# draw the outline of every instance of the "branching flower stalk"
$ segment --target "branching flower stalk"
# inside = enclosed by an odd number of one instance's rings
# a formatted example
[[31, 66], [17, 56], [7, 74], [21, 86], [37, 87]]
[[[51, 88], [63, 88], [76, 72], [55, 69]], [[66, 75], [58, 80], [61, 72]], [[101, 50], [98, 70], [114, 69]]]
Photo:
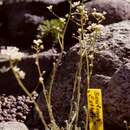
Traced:
[[[83, 4], [79, 2], [76, 3], [75, 2], [73, 7], [75, 7], [75, 5], [79, 7], [76, 8], [78, 9], [78, 13], [75, 13], [74, 11], [73, 15], [76, 14], [80, 15], [80, 19], [79, 20], [75, 19], [78, 21], [79, 21], [81, 22], [76, 24], [81, 26], [80, 27], [78, 30], [79, 36], [80, 51], [79, 54], [80, 52], [80, 57], [78, 66], [77, 71], [75, 77], [73, 92], [72, 97], [71, 103], [70, 114], [71, 117], [73, 111], [74, 113], [75, 111], [76, 115], [75, 119], [74, 128], [76, 130], [78, 127], [78, 122], [79, 114], [80, 104], [80, 100], [81, 92], [80, 94], [81, 87], [80, 89], [81, 83], [81, 73], [82, 69], [83, 57], [82, 52], [83, 54], [83, 46], [82, 42], [84, 38], [84, 20], [86, 20], [84, 16], [84, 12], [82, 11], [84, 11]], [[74, 98], [75, 92], [77, 95], [75, 105], [73, 105]]]
[[[87, 23], [91, 22], [90, 20], [89, 22], [89, 17], [83, 3], [83, 1], [81, 2], [75, 2], [73, 6], [74, 7], [76, 7], [76, 11], [73, 13], [73, 19], [74, 23], [79, 26], [78, 32], [79, 36], [78, 38], [79, 42], [80, 49], [79, 52], [80, 53], [79, 56], [80, 56], [77, 70], [75, 77], [73, 92], [72, 96], [70, 112], [70, 118], [73, 112], [76, 112], [75, 125], [75, 129], [77, 128], [78, 124], [79, 113], [80, 105], [80, 98], [81, 92], [80, 94], [81, 86], [81, 79], [82, 75], [81, 74], [83, 66], [83, 59], [85, 56], [87, 69], [87, 78], [86, 76], [87, 82], [87, 90], [90, 86], [90, 82], [93, 70], [94, 55], [96, 51], [96, 40], [99, 35], [100, 29], [99, 23], [100, 24], [100, 23], [104, 18], [103, 14], [96, 12], [95, 8], [94, 11], [92, 14], [94, 17], [98, 22], [98, 23], [93, 23], [87, 26], [86, 28]], [[88, 113], [86, 113], [86, 122], [85, 129], [89, 128], [88, 127]], [[77, 94], [76, 101], [76, 107], [75, 107], [74, 103], [75, 93]]]
[[69, 9], [68, 17], [63, 31], [62, 40], [61, 39], [62, 43], [62, 48], [61, 48], [63, 52], [64, 50], [64, 40], [67, 28], [71, 18], [72, 8], [72, 1], [70, 0], [68, 0], [70, 6]]
[[[51, 96], [52, 96], [51, 94], [54, 81], [57, 69], [58, 66], [61, 60], [64, 53], [64, 39], [67, 27], [68, 27], [68, 24], [70, 20], [71, 12], [71, 6], [70, 8], [70, 12], [69, 14], [63, 30], [62, 34], [58, 34], [58, 38], [61, 49], [61, 52], [58, 58], [56, 63], [53, 63], [53, 68], [50, 82], [49, 87], [48, 85], [49, 90], [46, 89], [44, 83], [43, 74], [40, 68], [39, 60], [39, 56], [37, 55], [39, 55], [41, 43], [37, 43], [35, 40], [35, 46], [33, 47], [36, 51], [36, 63], [39, 74], [39, 80], [40, 78], [39, 82], [42, 84], [43, 88], [43, 92], [46, 102], [49, 115], [52, 125], [53, 123], [53, 128], [58, 129], [56, 130], [60, 129], [56, 123], [53, 113], [51, 103]], [[52, 6], [50, 11], [53, 12], [52, 10]], [[50, 9], [49, 6], [48, 9]]]
[[79, 114], [80, 104], [80, 100], [81, 92], [80, 94], [81, 86], [81, 80], [82, 74], [81, 76], [82, 71], [83, 61], [83, 54], [82, 56], [83, 50], [83, 45], [82, 41], [84, 40], [84, 21], [86, 21], [86, 18], [84, 16], [84, 8], [83, 3], [82, 1], [80, 7], [79, 5], [80, 20], [81, 28], [79, 28], [79, 38], [80, 50], [79, 54], [80, 52], [80, 57], [78, 69], [76, 70], [78, 70], [77, 85], [77, 111], [76, 109], [77, 113], [76, 120], [75, 126], [76, 125], [75, 129], [76, 128], [78, 124]]
[[[13, 68], [13, 66], [11, 62], [10, 63], [11, 69], [19, 85], [26, 94], [32, 99], [32, 95], [30, 93], [24, 85], [17, 74], [15, 72]], [[36, 101], [33, 101], [35, 108], [38, 113], [39, 116], [41, 120], [44, 125], [45, 129], [48, 130], [48, 126], [41, 111], [38, 104], [37, 105]]]
[[36, 53], [36, 56], [35, 63], [37, 67], [39, 75], [39, 82], [42, 86], [43, 90], [43, 94], [45, 98], [46, 105], [47, 105], [48, 112], [50, 119], [51, 124], [52, 122], [53, 127], [57, 129], [57, 130], [59, 129], [58, 125], [57, 125], [53, 114], [51, 102], [51, 94], [52, 88], [54, 77], [56, 71], [55, 70], [55, 66], [53, 66], [53, 72], [51, 82], [49, 88], [49, 92], [45, 87], [44, 81], [43, 77], [44, 71], [42, 73], [39, 61], [39, 54], [41, 50], [42, 49], [43, 49], [42, 41], [38, 40], [35, 40], [34, 42], [35, 46], [34, 44], [33, 49], [35, 49]]
[[[60, 45], [61, 51], [61, 55], [63, 55], [64, 49], [64, 40], [67, 28], [71, 18], [72, 8], [72, 4], [71, 0], [68, 0], [70, 7], [69, 8], [69, 12], [66, 16], [68, 17], [66, 19], [64, 18], [59, 17], [58, 15], [53, 12], [53, 6], [51, 5], [47, 7], [52, 14], [58, 18], [56, 19], [58, 19], [62, 22], [64, 23], [64, 27], [61, 33], [59, 31], [58, 36], [58, 41]], [[59, 59], [61, 59], [60, 57]]]
[[49, 87], [49, 91], [48, 96], [49, 94], [48, 99], [48, 101], [51, 105], [51, 103], [52, 89], [53, 85], [56, 73], [56, 63], [53, 63], [53, 68], [52, 72], [51, 79]]

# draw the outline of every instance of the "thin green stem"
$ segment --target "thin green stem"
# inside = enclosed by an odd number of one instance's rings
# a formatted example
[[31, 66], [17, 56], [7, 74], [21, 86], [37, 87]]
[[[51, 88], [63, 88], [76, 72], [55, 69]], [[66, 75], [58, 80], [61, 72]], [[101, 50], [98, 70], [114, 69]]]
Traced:
[[87, 68], [87, 89], [91, 88], [90, 87], [90, 72], [89, 61], [88, 54], [86, 54], [86, 58]]
[[71, 117], [74, 105], [73, 107], [73, 104], [75, 96], [76, 89], [77, 81], [77, 70], [75, 76], [74, 81], [74, 85], [73, 89], [72, 96], [70, 104], [70, 109], [69, 120], [71, 123]]
[[[26, 94], [32, 99], [32, 95], [30, 93], [24, 85], [23, 83], [15, 71], [14, 71], [12, 62], [10, 60], [10, 63], [11, 69], [19, 85]], [[46, 130], [48, 129], [48, 127], [43, 115], [40, 109], [38, 104], [34, 101], [34, 105], [42, 122]]]
[[65, 25], [62, 36], [62, 47], [63, 45], [62, 52], [64, 49], [64, 40], [67, 28], [71, 18], [72, 8], [72, 4], [71, 0], [68, 2], [70, 3], [69, 12], [68, 18]]
[[[48, 113], [52, 124], [58, 129], [59, 129], [57, 124], [56, 123], [53, 113], [52, 109], [51, 100], [51, 92], [50, 92], [52, 89], [53, 82], [56, 70], [54, 68], [53, 76], [51, 80], [51, 83], [49, 87], [50, 87], [49, 93], [46, 89], [45, 86], [44, 81], [42, 82], [40, 82], [43, 88], [43, 92], [47, 106], [48, 110]], [[40, 67], [38, 54], [39, 54], [37, 51], [36, 56], [36, 63], [39, 74], [39, 77], [42, 77], [42, 72]]]
[[51, 105], [51, 97], [52, 89], [53, 85], [56, 72], [57, 67], [55, 63], [53, 63], [53, 68], [52, 72], [51, 79], [49, 87], [49, 94], [48, 98], [50, 98], [48, 100]]

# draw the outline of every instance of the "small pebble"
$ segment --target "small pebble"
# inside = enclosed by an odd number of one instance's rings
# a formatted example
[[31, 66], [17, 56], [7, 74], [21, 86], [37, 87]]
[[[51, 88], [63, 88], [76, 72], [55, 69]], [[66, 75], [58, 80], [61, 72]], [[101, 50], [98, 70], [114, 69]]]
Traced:
[[22, 122], [26, 121], [26, 119], [28, 115], [32, 115], [30, 113], [34, 105], [33, 104], [33, 100], [36, 99], [36, 98], [38, 95], [35, 91], [32, 95], [32, 99], [30, 99], [30, 97], [23, 95], [19, 96], [15, 96], [11, 95], [8, 96], [5, 94], [0, 95], [0, 107], [1, 105], [0, 110], [0, 122], [11, 121], [18, 121]]

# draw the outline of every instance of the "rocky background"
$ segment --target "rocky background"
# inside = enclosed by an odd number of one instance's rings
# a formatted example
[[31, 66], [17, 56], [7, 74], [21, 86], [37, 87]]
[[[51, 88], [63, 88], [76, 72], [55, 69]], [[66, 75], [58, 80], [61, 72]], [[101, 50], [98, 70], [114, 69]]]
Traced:
[[[101, 88], [103, 93], [103, 100], [104, 116], [105, 130], [122, 130], [125, 128], [123, 122], [125, 119], [130, 125], [130, 0], [91, 0], [85, 3], [86, 8], [90, 11], [91, 9], [95, 8], [99, 11], [107, 11], [106, 18], [104, 22], [104, 27], [102, 31], [101, 38], [97, 40], [97, 44], [102, 45], [102, 44], [107, 46], [107, 48], [97, 53], [96, 54], [94, 64], [94, 71], [92, 79], [91, 86]], [[24, 82], [27, 86], [30, 91], [34, 90], [37, 83], [37, 74], [34, 57], [32, 55], [31, 49], [32, 41], [36, 38], [37, 30], [38, 25], [44, 20], [49, 19], [53, 19], [54, 17], [49, 11], [46, 7], [51, 4], [55, 5], [54, 6], [54, 10], [59, 16], [63, 16], [67, 13], [68, 9], [68, 5], [67, 1], [57, 0], [53, 1], [49, 0], [33, 1], [8, 1], [6, 0], [4, 4], [0, 6], [0, 47], [7, 46], [16, 46], [20, 48], [20, 49], [27, 54], [19, 64], [19, 65], [27, 74]], [[24, 130], [38, 130], [39, 122], [36, 112], [33, 108], [33, 103], [32, 99], [29, 99], [19, 87], [11, 72], [4, 73], [0, 73], [0, 122], [7, 122], [5, 123], [0, 123], [0, 129], [1, 127], [5, 130], [11, 129], [12, 127], [17, 129]], [[78, 44], [74, 43], [72, 39], [66, 39], [66, 43], [67, 43], [65, 47], [66, 51], [61, 63], [58, 68], [53, 89], [52, 98], [53, 107], [58, 123], [62, 125], [65, 119], [67, 119], [67, 113], [69, 109], [69, 105], [73, 88], [73, 84], [76, 67], [79, 62], [79, 48]], [[50, 73], [52, 68], [52, 63], [56, 58], [60, 54], [51, 46], [47, 47], [46, 43], [43, 45], [47, 48], [40, 54], [40, 62], [43, 68], [42, 69], [46, 71], [45, 79], [46, 85]], [[45, 115], [46, 113], [45, 105], [43, 103], [43, 96], [38, 89], [38, 98], [36, 92], [33, 97], [36, 99], [40, 106]], [[71, 25], [69, 25], [68, 32], [72, 32], [73, 29]], [[0, 66], [8, 64], [0, 60]], [[83, 75], [81, 86], [85, 85]], [[85, 104], [85, 96], [83, 96], [83, 104]], [[16, 122], [11, 121], [16, 121], [23, 122], [23, 124]], [[28, 127], [28, 128], [24, 125], [25, 123]]]

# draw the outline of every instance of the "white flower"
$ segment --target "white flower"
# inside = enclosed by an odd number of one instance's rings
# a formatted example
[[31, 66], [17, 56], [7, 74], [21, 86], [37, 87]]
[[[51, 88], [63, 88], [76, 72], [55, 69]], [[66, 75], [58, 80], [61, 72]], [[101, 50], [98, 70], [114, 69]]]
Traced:
[[43, 83], [43, 77], [39, 77], [39, 81], [42, 85]]
[[63, 23], [65, 23], [65, 19], [60, 17], [59, 20]]
[[13, 67], [14, 72], [18, 75], [20, 79], [24, 79], [26, 74], [25, 73], [24, 71], [20, 70], [21, 69], [16, 66]]
[[74, 2], [72, 5], [72, 9], [73, 8], [79, 5], [80, 3], [80, 1], [76, 1], [78, 2]]
[[40, 39], [36, 40], [32, 40], [34, 41], [32, 42], [38, 46], [42, 43], [42, 40]]
[[6, 48], [1, 49], [1, 55], [7, 59], [10, 60], [21, 60], [24, 55], [24, 53], [20, 52], [19, 53], [19, 48], [11, 46], [9, 46]]
[[78, 28], [78, 32], [80, 33], [81, 32], [81, 28]]
[[81, 5], [77, 6], [77, 9], [80, 11], [78, 12], [85, 10], [85, 6], [84, 5]]
[[48, 6], [47, 9], [49, 9], [51, 12], [53, 7], [52, 5]]
[[90, 25], [90, 27], [89, 25], [87, 29], [91, 31], [96, 31], [94, 30], [99, 31], [103, 28], [103, 25], [99, 24], [96, 24], [94, 23]]
[[25, 73], [25, 72], [21, 70], [22, 71], [18, 71], [20, 72], [18, 73], [20, 78], [23, 79], [24, 79], [26, 74]]
[[89, 57], [90, 60], [93, 60], [94, 59], [94, 55], [92, 54], [90, 54]]
[[124, 119], [123, 123], [127, 124], [127, 121], [125, 120]]
[[92, 11], [92, 15], [99, 21], [100, 20], [105, 20], [105, 16], [103, 16], [107, 13], [103, 12], [104, 13], [96, 12], [95, 9], [93, 13]]
[[65, 17], [68, 18], [69, 14], [66, 14]]

